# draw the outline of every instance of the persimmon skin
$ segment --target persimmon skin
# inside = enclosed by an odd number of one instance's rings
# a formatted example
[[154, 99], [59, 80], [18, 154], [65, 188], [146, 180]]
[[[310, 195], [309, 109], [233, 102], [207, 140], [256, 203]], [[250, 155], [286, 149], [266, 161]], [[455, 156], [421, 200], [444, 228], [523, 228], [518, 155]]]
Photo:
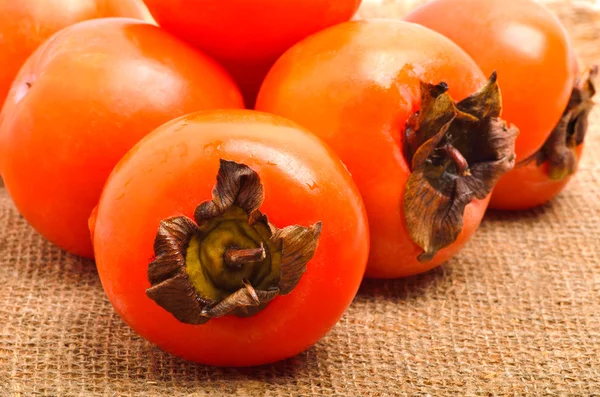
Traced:
[[540, 3], [533, 0], [432, 0], [405, 16], [405, 20], [423, 25], [448, 37], [464, 49], [477, 63], [486, 75], [497, 70], [499, 83], [503, 96], [503, 109], [502, 118], [520, 129], [515, 148], [517, 162], [531, 156], [540, 149], [559, 120], [568, 102], [576, 74], [571, 59], [572, 50], [567, 33], [556, 16]]
[[227, 68], [243, 91], [248, 107], [252, 107], [262, 81], [270, 68], [280, 55], [295, 43], [312, 34], [333, 25], [347, 21], [354, 15], [362, 0], [224, 0], [214, 1], [176, 0], [145, 0], [148, 8], [161, 27], [201, 49], [216, 59]]
[[166, 121], [196, 110], [219, 108], [243, 108], [243, 99], [231, 77], [212, 59], [157, 27], [140, 21], [122, 18], [108, 18], [82, 22], [62, 30], [35, 51], [21, 70], [10, 91], [2, 111], [0, 130], [0, 170], [7, 189], [19, 211], [34, 228], [51, 242], [72, 253], [89, 258], [93, 255], [87, 220], [99, 197], [104, 182], [119, 159], [142, 137]]
[[420, 108], [419, 80], [437, 84], [443, 81], [448, 84], [450, 93], [457, 102], [485, 85], [486, 78], [472, 59], [456, 45], [441, 35], [421, 26], [400, 21], [352, 21], [329, 29], [312, 36], [293, 47], [278, 60], [263, 83], [257, 101], [257, 109], [278, 114], [297, 122], [324, 139], [338, 154], [353, 176], [360, 190], [368, 212], [371, 234], [371, 250], [366, 276], [376, 278], [397, 278], [421, 273], [439, 265], [455, 255], [471, 237], [482, 219], [489, 199], [475, 200], [467, 205], [464, 215], [464, 226], [457, 240], [442, 250], [429, 262], [418, 262], [417, 257], [422, 251], [410, 238], [406, 227], [403, 206], [405, 184], [411, 172], [404, 156], [402, 136], [408, 117]]
[[114, 17], [127, 17], [150, 21], [150, 17], [141, 0], [36, 0], [0, 0], [0, 54], [2, 54], [2, 62], [0, 66], [0, 108], [4, 101], [12, 83], [18, 72], [29, 56], [47, 39], [53, 34], [66, 27], [81, 21], [97, 18]]
[[[578, 170], [560, 180], [552, 180], [549, 176], [549, 163], [546, 161], [538, 165], [535, 160], [524, 160], [522, 164], [517, 163], [514, 169], [501, 177], [495, 187], [490, 200], [490, 208], [502, 210], [525, 210], [534, 208], [542, 205], [550, 201], [564, 190]], [[584, 148], [584, 142], [575, 147], [576, 167], [579, 165]], [[573, 52], [571, 55], [572, 66], [577, 76], [581, 71], [581, 65]]]
[[[105, 291], [119, 314], [139, 334], [166, 351], [189, 360], [217, 366], [244, 366], [264, 364], [293, 356], [306, 349], [323, 336], [340, 318], [355, 296], [364, 274], [369, 248], [368, 222], [360, 194], [351, 177], [335, 153], [310, 133], [289, 121], [273, 115], [241, 110], [194, 113], [165, 124], [143, 139], [121, 160], [108, 180], [92, 223], [98, 271]], [[147, 297], [145, 291], [150, 285], [147, 278], [148, 265], [153, 258], [153, 244], [161, 219], [183, 215], [193, 218], [194, 210], [199, 203], [210, 199], [221, 159], [245, 164], [258, 173], [264, 186], [265, 198], [260, 210], [278, 227], [297, 224], [307, 226], [321, 220], [323, 228], [315, 254], [295, 289], [289, 295], [279, 296], [258, 314], [244, 318], [229, 316], [211, 320], [202, 326], [181, 323]]]
[[[490, 208], [506, 210], [524, 210], [534, 208], [544, 204], [550, 201], [563, 191], [575, 174], [572, 174], [560, 180], [553, 180], [549, 178], [549, 164], [547, 161], [538, 166], [535, 160], [521, 166], [517, 165], [512, 171], [500, 178], [495, 188], [490, 201]], [[579, 163], [585, 145], [581, 144], [575, 148], [577, 163]]]

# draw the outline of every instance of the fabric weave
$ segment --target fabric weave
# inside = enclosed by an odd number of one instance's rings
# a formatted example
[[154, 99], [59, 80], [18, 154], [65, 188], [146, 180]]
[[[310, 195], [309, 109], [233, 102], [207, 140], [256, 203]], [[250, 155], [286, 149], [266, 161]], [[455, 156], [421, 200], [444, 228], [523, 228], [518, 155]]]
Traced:
[[[600, 108], [592, 113], [585, 155], [578, 174], [564, 193], [551, 203], [535, 210], [517, 213], [489, 212], [475, 237], [456, 259], [426, 274], [402, 280], [364, 282], [354, 302], [338, 325], [310, 350], [284, 362], [257, 368], [220, 369], [184, 362], [157, 349], [136, 335], [114, 312], [103, 291], [93, 263], [62, 252], [43, 239], [18, 215], [5, 190], [0, 188], [0, 396], [160, 396], [203, 396], [228, 395], [249, 396], [370, 395], [440, 396], [445, 395], [476, 396], [536, 395], [577, 396], [600, 395], [600, 155]], [[578, 44], [578, 53], [585, 62], [600, 61], [600, 25], [595, 14], [584, 8], [563, 3], [554, 5]]]

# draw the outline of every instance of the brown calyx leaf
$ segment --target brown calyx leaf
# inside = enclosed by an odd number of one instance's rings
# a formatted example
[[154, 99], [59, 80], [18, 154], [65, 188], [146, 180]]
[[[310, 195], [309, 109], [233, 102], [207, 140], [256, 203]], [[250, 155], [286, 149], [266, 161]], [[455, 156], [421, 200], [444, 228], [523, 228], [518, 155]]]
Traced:
[[594, 66], [583, 73], [575, 82], [569, 101], [561, 118], [542, 147], [532, 158], [519, 162], [518, 166], [525, 164], [535, 158], [538, 166], [547, 161], [549, 165], [549, 177], [553, 180], [561, 180], [576, 172], [577, 160], [575, 148], [583, 143], [588, 129], [588, 117], [594, 105], [593, 98], [596, 92], [595, 82], [598, 72], [598, 67]]
[[268, 221], [267, 217], [258, 210], [264, 199], [264, 191], [257, 173], [245, 165], [229, 161], [221, 160], [212, 200], [201, 203], [195, 210], [195, 221], [183, 216], [170, 218], [161, 222], [154, 242], [155, 258], [148, 266], [148, 276], [151, 286], [146, 292], [149, 297], [183, 323], [200, 324], [225, 315], [250, 316], [265, 308], [277, 295], [290, 293], [297, 284], [305, 271], [307, 262], [314, 256], [321, 230], [321, 222], [309, 227], [294, 225], [279, 229]]
[[453, 243], [462, 230], [464, 208], [474, 199], [483, 199], [489, 195], [499, 178], [513, 168], [515, 159], [514, 146], [518, 130], [499, 118], [501, 111], [501, 97], [495, 73], [481, 90], [456, 104], [446, 90], [441, 90], [442, 85], [421, 84], [421, 110], [408, 121], [405, 135], [406, 155], [412, 167], [412, 172], [407, 182], [403, 202], [406, 224], [412, 240], [424, 250], [418, 258], [421, 262], [431, 260], [439, 250]]
[[262, 184], [257, 173], [245, 165], [234, 162], [220, 159], [220, 168], [217, 177], [217, 182], [213, 190], [213, 199], [202, 203], [196, 208], [194, 216], [198, 223], [222, 214], [233, 205], [240, 207], [250, 214], [261, 206], [264, 196]]
[[193, 324], [203, 324], [210, 320], [210, 317], [204, 316], [203, 309], [209, 302], [200, 298], [190, 283], [186, 274], [180, 270], [170, 278], [160, 283], [152, 285], [146, 292], [147, 296], [154, 301], [160, 306], [169, 312], [182, 323]]
[[179, 269], [185, 265], [185, 258], [184, 253], [189, 240], [189, 236], [197, 232], [197, 226], [193, 221], [186, 217], [174, 217], [161, 222], [158, 231], [154, 244], [155, 260], [150, 263], [148, 270], [149, 281], [153, 284], [157, 284], [173, 276]]
[[203, 311], [203, 315], [207, 318], [218, 318], [230, 314], [234, 314], [242, 317], [254, 314], [263, 308], [278, 295], [280, 294], [280, 290], [276, 288], [269, 290], [254, 290], [249, 281], [244, 280], [244, 288], [241, 288], [214, 306], [212, 307], [206, 307]]
[[279, 287], [282, 294], [287, 294], [293, 290], [300, 280], [306, 269], [306, 264], [314, 256], [323, 225], [319, 222], [308, 228], [296, 225], [273, 231], [273, 239], [282, 245], [282, 272]]
[[452, 98], [446, 94], [448, 87], [445, 83], [433, 85], [421, 82], [421, 88], [422, 92], [426, 92], [430, 95], [421, 95], [422, 109], [431, 109], [426, 112], [421, 111], [413, 114], [407, 123], [405, 131], [406, 150], [407, 158], [411, 158], [412, 168], [415, 169], [421, 167], [439, 144], [452, 122], [457, 117], [457, 112]]

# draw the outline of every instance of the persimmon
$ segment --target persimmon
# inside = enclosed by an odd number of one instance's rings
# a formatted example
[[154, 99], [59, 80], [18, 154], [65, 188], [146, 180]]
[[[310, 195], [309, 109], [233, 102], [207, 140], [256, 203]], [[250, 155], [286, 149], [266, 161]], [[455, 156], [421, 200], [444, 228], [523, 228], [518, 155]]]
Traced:
[[313, 345], [338, 321], [355, 296], [364, 274], [369, 248], [368, 222], [360, 194], [350, 175], [335, 153], [309, 132], [291, 121], [272, 115], [246, 110], [224, 110], [194, 113], [166, 123], [140, 141], [118, 164], [106, 183], [97, 208], [90, 220], [99, 275], [108, 298], [122, 317], [137, 333], [166, 351], [186, 359], [210, 365], [241, 366], [264, 364], [293, 356]]
[[102, 187], [115, 164], [139, 139], [166, 121], [196, 110], [219, 108], [243, 108], [243, 100], [238, 88], [225, 70], [209, 57], [154, 25], [126, 18], [106, 18], [81, 22], [60, 31], [39, 47], [24, 65], [11, 88], [2, 111], [0, 129], [0, 170], [7, 189], [19, 211], [32, 226], [51, 242], [70, 252], [87, 257], [93, 257], [87, 222], [90, 212], [97, 203]]
[[520, 129], [515, 150], [518, 162], [535, 154], [542, 146], [561, 117], [567, 105], [576, 75], [572, 60], [572, 47], [566, 31], [556, 16], [543, 5], [534, 0], [433, 0], [422, 5], [406, 16], [405, 20], [425, 26], [448, 37], [470, 55], [486, 75], [497, 71], [503, 98], [503, 118]]
[[553, 130], [541, 149], [533, 155], [516, 163], [514, 169], [500, 178], [495, 188], [490, 201], [490, 207], [507, 210], [521, 210], [533, 208], [548, 202], [562, 192], [576, 173], [584, 148], [588, 124], [588, 116], [594, 106], [593, 98], [596, 92], [595, 82], [598, 72], [598, 67], [592, 67], [583, 73], [576, 81], [568, 104], [561, 119]]
[[[503, 118], [516, 124], [520, 130], [516, 143], [516, 164], [513, 170], [502, 177], [495, 188], [490, 203], [491, 208], [514, 210], [531, 208], [549, 201], [564, 189], [575, 172], [582, 153], [588, 114], [593, 106], [592, 97], [595, 92], [592, 80], [596, 73], [593, 67], [582, 76], [567, 33], [557, 17], [542, 4], [532, 0], [434, 0], [418, 8], [407, 16], [406, 20], [421, 24], [447, 36], [469, 53], [485, 73], [495, 70], [499, 73], [504, 105]], [[445, 17], [450, 12], [453, 18]]]
[[81, 21], [97, 18], [114, 17], [128, 17], [150, 21], [151, 19], [141, 0], [89, 0], [85, 1], [77, 0], [0, 0], [0, 52], [2, 59], [0, 66], [0, 108], [16, 75], [29, 56], [47, 39], [53, 34], [66, 27]]
[[234, 77], [244, 94], [248, 108], [253, 106], [258, 90], [269, 69], [279, 56], [295, 43], [308, 36], [328, 27], [349, 20], [359, 7], [362, 0], [222, 0], [209, 2], [190, 0], [145, 0], [152, 15], [163, 28], [203, 50], [223, 64]]
[[290, 49], [278, 60], [265, 79], [257, 100], [257, 109], [278, 114], [297, 122], [317, 134], [336, 151], [353, 176], [361, 192], [368, 212], [371, 234], [371, 249], [366, 275], [370, 277], [390, 278], [418, 274], [441, 264], [456, 254], [475, 232], [487, 207], [490, 192], [498, 178], [513, 167], [514, 161], [514, 142], [517, 130], [500, 119], [501, 99], [495, 75], [488, 80], [478, 66], [466, 53], [444, 36], [416, 24], [390, 20], [346, 22], [307, 38]]

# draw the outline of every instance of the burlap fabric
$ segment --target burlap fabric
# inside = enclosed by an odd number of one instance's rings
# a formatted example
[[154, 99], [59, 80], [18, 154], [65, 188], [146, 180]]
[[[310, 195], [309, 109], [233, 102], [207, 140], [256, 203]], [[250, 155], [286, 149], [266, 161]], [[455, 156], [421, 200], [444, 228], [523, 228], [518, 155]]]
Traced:
[[[278, 396], [327, 395], [486, 396], [523, 395], [584, 396], [600, 395], [600, 156], [600, 109], [593, 113], [588, 147], [580, 171], [567, 190], [552, 203], [535, 210], [519, 213], [490, 212], [475, 238], [457, 258], [430, 273], [409, 279], [383, 282], [365, 281], [355, 301], [339, 324], [312, 349], [288, 361], [258, 368], [240, 369], [217, 369], [185, 362], [161, 352], [134, 334], [115, 313], [105, 297], [93, 264], [60, 251], [42, 239], [19, 216], [5, 191], [0, 188], [0, 396], [46, 395], [51, 396], [257, 395]], [[586, 7], [556, 5], [578, 43], [579, 53], [585, 61], [600, 61], [598, 45], [600, 27]]]

